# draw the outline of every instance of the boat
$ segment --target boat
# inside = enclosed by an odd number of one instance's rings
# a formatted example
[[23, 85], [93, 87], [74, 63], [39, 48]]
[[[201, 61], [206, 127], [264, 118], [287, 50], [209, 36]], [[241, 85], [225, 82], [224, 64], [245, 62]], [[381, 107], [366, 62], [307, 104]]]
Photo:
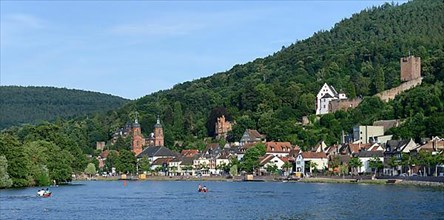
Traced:
[[38, 196], [40, 197], [47, 198], [51, 196], [52, 192], [51, 192], [47, 190], [39, 190], [37, 193]]

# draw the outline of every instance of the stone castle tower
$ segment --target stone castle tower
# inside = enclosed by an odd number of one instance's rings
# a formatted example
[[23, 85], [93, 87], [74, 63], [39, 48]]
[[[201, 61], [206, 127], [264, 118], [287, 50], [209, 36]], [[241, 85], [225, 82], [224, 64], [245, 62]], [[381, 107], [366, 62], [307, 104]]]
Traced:
[[164, 146], [164, 137], [162, 125], [161, 125], [159, 116], [158, 115], [157, 122], [154, 127], [154, 146]]
[[401, 71], [401, 81], [404, 82], [419, 78], [421, 77], [421, 61], [420, 57], [408, 56], [410, 57], [405, 57], [400, 59]]
[[134, 123], [132, 127], [132, 152], [134, 152], [136, 156], [137, 155], [142, 152], [142, 146], [143, 146], [145, 142], [143, 137], [141, 133], [141, 128], [139, 123], [138, 122], [137, 115]]
[[215, 133], [217, 138], [224, 138], [224, 140], [227, 136], [228, 132], [232, 130], [232, 125], [228, 120], [227, 122], [224, 115], [221, 115], [223, 116], [217, 118], [217, 121], [215, 125]]

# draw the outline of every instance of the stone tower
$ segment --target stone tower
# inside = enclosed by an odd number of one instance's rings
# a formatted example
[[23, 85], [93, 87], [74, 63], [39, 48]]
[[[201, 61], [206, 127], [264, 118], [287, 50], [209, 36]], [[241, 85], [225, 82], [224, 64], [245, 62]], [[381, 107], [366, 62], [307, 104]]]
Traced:
[[144, 143], [144, 140], [141, 133], [141, 128], [139, 123], [138, 122], [137, 115], [134, 123], [132, 126], [132, 152], [134, 152], [136, 156], [137, 155], [142, 152], [142, 147]]
[[401, 68], [401, 81], [403, 82], [408, 81], [422, 77], [421, 76], [421, 62], [420, 57], [408, 56], [410, 57], [407, 57], [401, 58], [400, 62]]
[[215, 133], [217, 138], [222, 138], [226, 139], [228, 132], [232, 130], [232, 125], [228, 120], [227, 122], [224, 115], [221, 115], [223, 116], [217, 118], [217, 121], [215, 125]]
[[164, 137], [162, 125], [161, 126], [159, 115], [157, 118], [157, 122], [154, 127], [154, 146], [164, 146]]

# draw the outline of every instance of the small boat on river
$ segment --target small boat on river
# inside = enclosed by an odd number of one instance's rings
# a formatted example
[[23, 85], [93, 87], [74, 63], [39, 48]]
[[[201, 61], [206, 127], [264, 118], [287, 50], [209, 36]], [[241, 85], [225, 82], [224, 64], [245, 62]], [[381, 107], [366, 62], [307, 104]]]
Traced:
[[38, 191], [37, 194], [40, 198], [41, 197], [46, 198], [51, 196], [52, 192], [48, 191], [50, 190], [44, 190], [42, 189]]

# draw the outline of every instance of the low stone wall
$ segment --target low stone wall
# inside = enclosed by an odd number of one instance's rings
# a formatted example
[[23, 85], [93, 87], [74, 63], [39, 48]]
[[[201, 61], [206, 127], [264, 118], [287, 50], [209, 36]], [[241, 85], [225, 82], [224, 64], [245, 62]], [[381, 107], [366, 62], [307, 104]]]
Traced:
[[379, 97], [382, 101], [389, 102], [387, 101], [392, 100], [396, 97], [395, 96], [402, 92], [417, 86], [418, 84], [419, 86], [422, 82], [422, 78], [417, 78], [404, 83], [403, 83], [397, 87], [387, 90], [386, 90], [375, 95], [375, 96]]

